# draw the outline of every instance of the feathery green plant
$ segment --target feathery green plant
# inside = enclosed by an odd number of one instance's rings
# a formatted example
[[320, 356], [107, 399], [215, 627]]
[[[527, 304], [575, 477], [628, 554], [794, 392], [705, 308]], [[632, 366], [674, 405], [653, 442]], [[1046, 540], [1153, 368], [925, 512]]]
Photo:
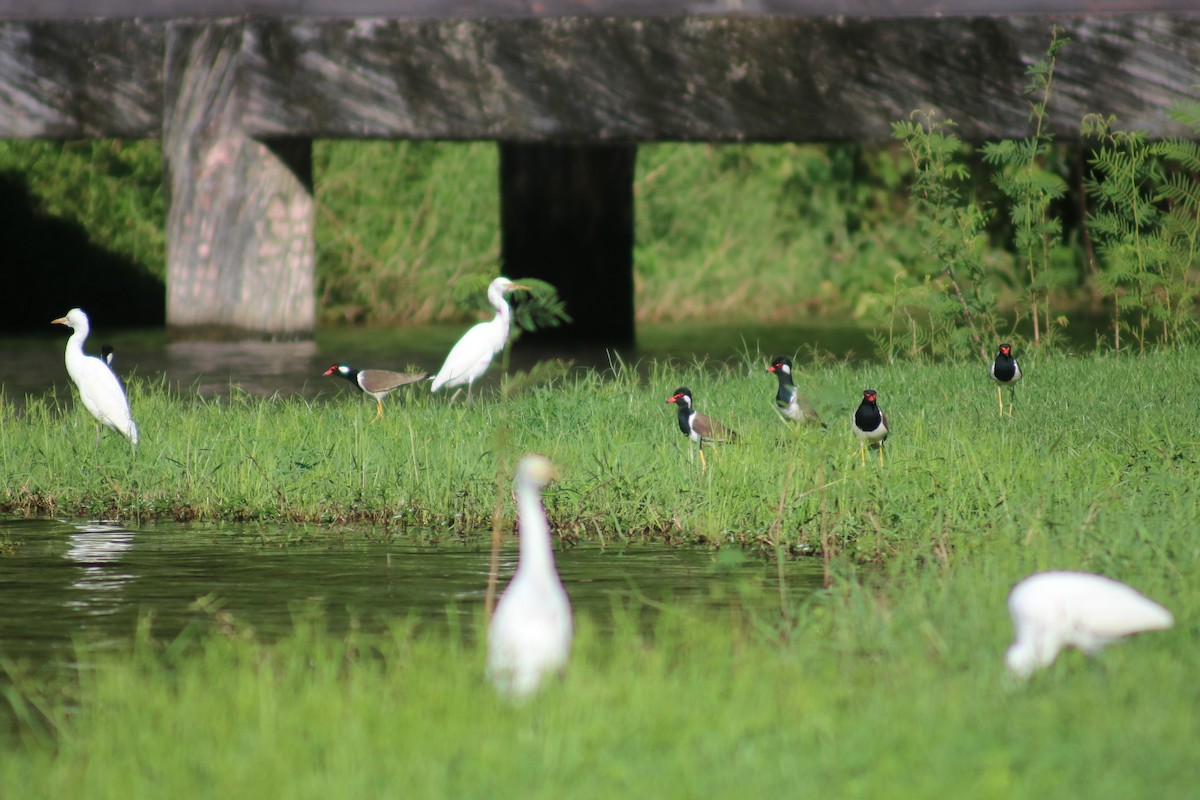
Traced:
[[[1142, 132], [1117, 129], [1115, 117], [1089, 114], [1081, 122], [1083, 134], [1098, 141], [1089, 161], [1091, 172], [1086, 182], [1087, 193], [1096, 204], [1087, 216], [1089, 230], [1106, 265], [1098, 277], [1099, 284], [1114, 300], [1113, 348], [1120, 350], [1122, 331], [1132, 337], [1141, 352], [1154, 337], [1164, 344], [1176, 344], [1198, 330], [1192, 311], [1196, 287], [1192, 275], [1197, 259], [1197, 247], [1200, 236], [1200, 149], [1196, 142], [1176, 139], [1154, 144]], [[1200, 132], [1200, 109], [1195, 104], [1176, 107], [1172, 115]]]
[[[1066, 193], [1066, 183], [1060, 175], [1046, 168], [1045, 163], [1051, 152], [1053, 137], [1046, 129], [1047, 107], [1051, 96], [1057, 55], [1069, 39], [1062, 36], [1063, 29], [1056, 25], [1052, 27], [1051, 40], [1044, 57], [1027, 68], [1026, 73], [1030, 80], [1024, 91], [1031, 99], [1030, 121], [1034, 124], [1034, 134], [1022, 140], [1006, 140], [984, 144], [981, 151], [985, 162], [994, 168], [993, 181], [1010, 202], [1009, 215], [1015, 228], [1015, 244], [1017, 253], [1028, 273], [1028, 304], [1033, 327], [1033, 342], [1036, 347], [1051, 329], [1050, 294], [1071, 278], [1068, 271], [1054, 268], [1053, 251], [1062, 239], [1062, 221], [1050, 214], [1050, 205]], [[1045, 305], [1039, 311], [1039, 300]]]
[[[886, 357], [890, 363], [895, 356], [894, 333], [897, 309], [903, 307], [913, 356], [926, 346], [933, 355], [946, 355], [972, 349], [984, 354], [983, 333], [995, 338], [995, 299], [987, 287], [983, 253], [986, 242], [985, 228], [989, 214], [973, 200], [963, 200], [961, 186], [969, 180], [968, 168], [960, 159], [966, 147], [953, 132], [953, 120], [939, 120], [934, 111], [914, 111], [908, 119], [892, 123], [892, 137], [902, 142], [915, 170], [910, 192], [919, 212], [919, 228], [925, 239], [925, 253], [936, 262], [938, 268], [925, 274], [922, 283], [900, 288], [897, 281], [894, 291]], [[907, 309], [916, 305], [926, 328]]]

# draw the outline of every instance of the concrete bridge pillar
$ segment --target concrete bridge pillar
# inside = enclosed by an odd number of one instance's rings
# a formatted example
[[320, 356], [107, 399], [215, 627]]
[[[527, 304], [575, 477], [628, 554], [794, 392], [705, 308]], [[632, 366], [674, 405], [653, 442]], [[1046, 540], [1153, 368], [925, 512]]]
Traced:
[[315, 327], [314, 253], [311, 141], [307, 139], [261, 141], [248, 136], [241, 128], [244, 101], [239, 80], [243, 37], [242, 21], [177, 23], [167, 27], [165, 43], [163, 142], [167, 222], [167, 323], [170, 328], [206, 335], [247, 332], [286, 338], [311, 335]]

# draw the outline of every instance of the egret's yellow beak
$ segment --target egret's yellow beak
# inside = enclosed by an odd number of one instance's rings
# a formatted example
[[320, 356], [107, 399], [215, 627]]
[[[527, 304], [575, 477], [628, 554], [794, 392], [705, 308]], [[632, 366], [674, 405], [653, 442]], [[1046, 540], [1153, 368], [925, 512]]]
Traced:
[[68, 321], [66, 317], [61, 317], [51, 321], [51, 324], [60, 324], [67, 325]]

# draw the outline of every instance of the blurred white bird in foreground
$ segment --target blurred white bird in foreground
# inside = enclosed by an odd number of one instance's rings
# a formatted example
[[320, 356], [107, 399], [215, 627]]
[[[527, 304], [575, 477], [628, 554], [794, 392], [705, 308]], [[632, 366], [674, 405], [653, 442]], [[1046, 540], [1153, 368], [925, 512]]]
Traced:
[[561, 670], [567, 662], [573, 634], [571, 606], [554, 564], [549, 526], [541, 501], [541, 489], [557, 476], [555, 466], [540, 455], [527, 455], [518, 464], [515, 483], [520, 543], [518, 567], [497, 605], [488, 630], [488, 674], [500, 692], [515, 698], [527, 696], [537, 689], [544, 675]]
[[133, 445], [138, 444], [138, 429], [131, 416], [129, 405], [124, 390], [115, 374], [104, 360], [84, 353], [83, 346], [89, 332], [88, 316], [80, 308], [73, 308], [64, 317], [53, 320], [51, 324], [63, 324], [74, 330], [67, 342], [65, 354], [66, 367], [71, 378], [79, 390], [81, 401], [90, 413], [101, 423], [109, 426], [126, 436]]
[[1012, 674], [1021, 678], [1029, 677], [1035, 670], [1051, 665], [1062, 648], [1073, 646], [1092, 656], [1107, 645], [1138, 632], [1167, 629], [1173, 626], [1173, 618], [1170, 612], [1123, 583], [1098, 575], [1080, 572], [1052, 571], [1033, 575], [1019, 582], [1010, 593], [1008, 607], [1014, 624], [1016, 637], [1006, 654], [1006, 664]]
[[504, 296], [508, 292], [529, 287], [514, 283], [506, 277], [498, 277], [489, 284], [487, 296], [490, 303], [496, 311], [496, 315], [491, 321], [479, 323], [469, 329], [452, 348], [443, 365], [433, 379], [431, 391], [436, 392], [443, 386], [454, 388], [466, 384], [470, 400], [472, 383], [485, 373], [493, 357], [503, 349], [507, 343], [511, 318], [511, 309]]

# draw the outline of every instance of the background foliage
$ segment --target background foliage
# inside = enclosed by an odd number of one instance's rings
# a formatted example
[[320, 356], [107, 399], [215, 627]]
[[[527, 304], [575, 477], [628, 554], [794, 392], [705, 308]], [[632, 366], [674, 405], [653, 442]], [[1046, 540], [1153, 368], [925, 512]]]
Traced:
[[[1150, 142], [1098, 113], [1085, 117], [1083, 148], [1056, 145], [1044, 129], [1056, 61], [1069, 40], [1055, 27], [1044, 56], [1029, 67], [1030, 136], [976, 146], [957, 139], [953, 121], [920, 109], [894, 125], [895, 145], [873, 149], [851, 144], [706, 145], [660, 144], [640, 147], [636, 175], [636, 306], [639, 321], [709, 320], [783, 322], [802, 315], [850, 316], [876, 326], [884, 358], [984, 354], [996, 337], [1049, 341], [1074, 312], [1112, 316], [1111, 347], [1180, 342], [1197, 334], [1193, 308], [1200, 209], [1200, 161], [1194, 141]], [[314, 142], [313, 155], [317, 205], [318, 297], [322, 323], [418, 323], [467, 317], [462, 289], [499, 272], [498, 152], [491, 142]], [[83, 142], [0, 142], [0, 192], [8, 207], [3, 217], [19, 292], [54, 298], [53, 314], [73, 297], [141, 298], [131, 323], [161, 323], [165, 253], [161, 153], [158, 142], [106, 140]], [[1200, 105], [1184, 103], [1172, 115], [1200, 136]], [[45, 308], [20, 309], [5, 325], [43, 325]]]

